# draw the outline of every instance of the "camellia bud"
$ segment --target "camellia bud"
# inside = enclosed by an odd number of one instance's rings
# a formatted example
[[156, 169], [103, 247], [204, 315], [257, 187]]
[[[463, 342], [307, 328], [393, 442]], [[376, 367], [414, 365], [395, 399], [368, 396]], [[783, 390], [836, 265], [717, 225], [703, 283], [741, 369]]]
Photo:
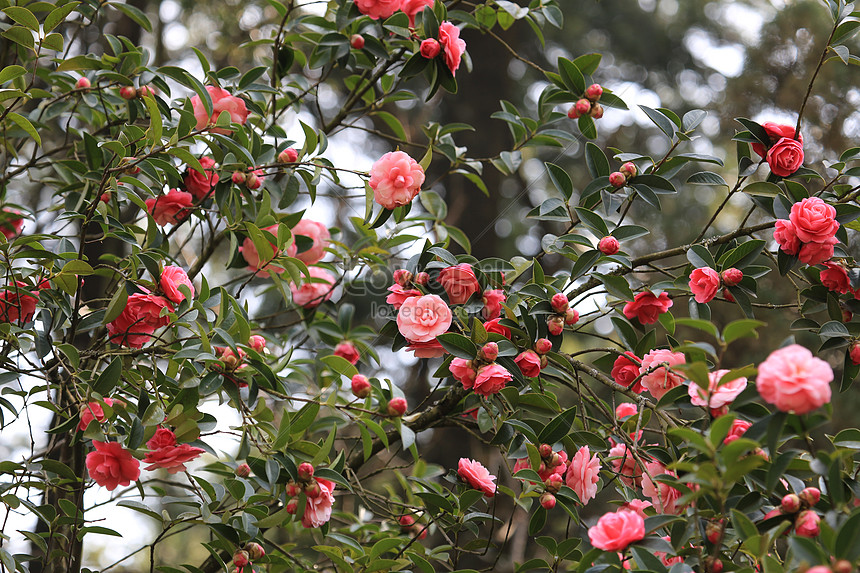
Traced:
[[820, 518], [813, 510], [804, 510], [798, 514], [795, 524], [795, 533], [800, 536], [810, 538], [817, 537], [820, 532]]
[[576, 108], [576, 105], [574, 105], [569, 108], [567, 115], [570, 119], [578, 119], [580, 116]]
[[541, 338], [536, 341], [534, 349], [537, 353], [542, 355], [547, 353], [552, 350], [552, 342], [545, 338]]
[[242, 463], [237, 466], [234, 472], [236, 476], [245, 478], [250, 476], [251, 472], [250, 466], [246, 463]]
[[715, 522], [712, 522], [707, 525], [706, 530], [706, 536], [709, 542], [715, 545], [719, 540], [721, 534], [722, 528], [720, 524]]
[[540, 358], [540, 368], [543, 369], [547, 367], [549, 363], [548, 361], [548, 357], [545, 355], [541, 355]]
[[290, 481], [286, 487], [286, 494], [290, 497], [296, 497], [301, 494], [301, 489], [299, 485], [294, 482]]
[[723, 297], [726, 301], [731, 302], [735, 302], [735, 300], [733, 296], [730, 291], [726, 288], [724, 288], [723, 291]]
[[582, 98], [576, 102], [575, 106], [576, 110], [579, 115], [587, 115], [591, 112], [592, 104], [588, 99]]
[[541, 458], [546, 459], [550, 459], [553, 454], [553, 450], [551, 445], [543, 443], [539, 446], [538, 450]]
[[265, 338], [259, 335], [253, 335], [249, 337], [248, 346], [255, 350], [256, 352], [261, 353], [265, 350], [266, 344]]
[[132, 86], [124, 86], [120, 88], [119, 93], [121, 98], [128, 100], [136, 99], [137, 95], [137, 90]]
[[626, 162], [620, 167], [619, 171], [623, 174], [629, 179], [635, 177], [638, 172], [637, 168], [635, 164], [631, 162]]
[[497, 343], [493, 342], [488, 342], [483, 345], [479, 351], [478, 356], [479, 358], [488, 362], [494, 361], [498, 356], [499, 351]]
[[394, 271], [393, 276], [394, 282], [402, 287], [406, 287], [412, 279], [413, 277], [412, 273], [405, 269], [398, 269]]
[[246, 174], [241, 171], [234, 171], [231, 177], [233, 183], [238, 185], [244, 183], [246, 179]]
[[845, 322], [849, 322], [853, 319], [853, 314], [850, 310], [843, 308], [842, 311], [842, 321]]
[[845, 559], [841, 559], [836, 561], [833, 565], [833, 573], [853, 573], [854, 568], [851, 562]]
[[419, 51], [422, 56], [427, 59], [432, 59], [439, 55], [441, 47], [438, 41], [431, 38], [429, 38], [422, 41], [419, 48]]
[[849, 352], [849, 357], [853, 364], [860, 365], [860, 341], [855, 341], [851, 346]]
[[566, 325], [571, 326], [576, 324], [579, 320], [579, 312], [574, 309], [568, 309], [565, 314], [564, 321]]
[[156, 92], [152, 87], [148, 86], [141, 86], [137, 91], [137, 96], [140, 97], [150, 96], [154, 96]]
[[564, 326], [564, 318], [560, 316], [551, 316], [547, 321], [547, 325], [549, 333], [553, 335], [559, 335], [563, 332]]
[[363, 36], [359, 34], [353, 34], [350, 38], [350, 43], [351, 47], [358, 50], [362, 49], [365, 45], [365, 40]]
[[402, 528], [406, 529], [411, 527], [415, 522], [414, 517], [410, 515], [404, 515], [399, 518], [399, 523]]
[[730, 268], [724, 270], [721, 274], [722, 282], [727, 286], [734, 286], [740, 283], [743, 278], [743, 273], [741, 270], [734, 268]]
[[298, 475], [299, 479], [305, 481], [309, 481], [313, 477], [314, 473], [314, 469], [313, 465], [307, 462], [303, 462], [298, 467]]
[[245, 545], [245, 549], [248, 553], [251, 560], [254, 561], [260, 559], [265, 556], [265, 551], [263, 547], [259, 544], [255, 542], [250, 542]]
[[283, 150], [279, 153], [278, 158], [279, 162], [284, 163], [291, 163], [295, 162], [298, 158], [298, 151], [292, 147], [288, 147]]
[[835, 573], [828, 567], [823, 565], [819, 565], [814, 567], [803, 570], [804, 569], [798, 569], [798, 572], [803, 571], [803, 573]]
[[251, 172], [246, 175], [244, 180], [245, 184], [249, 189], [254, 190], [260, 187], [261, 184], [259, 178], [255, 173]]
[[233, 556], [233, 562], [235, 566], [244, 567], [250, 563], [249, 553], [244, 550], [237, 550]]
[[611, 186], [617, 188], [621, 188], [626, 184], [627, 178], [623, 173], [619, 172], [614, 172], [609, 175], [609, 181]]
[[560, 455], [559, 454], [554, 452], [551, 457], [550, 464], [551, 467], [554, 468], [558, 466], [562, 463], [562, 459]]
[[619, 242], [615, 237], [611, 236], [607, 236], [602, 238], [601, 238], [598, 244], [598, 250], [605, 255], [614, 255], [620, 250], [620, 246]]
[[351, 390], [354, 396], [363, 399], [370, 395], [371, 391], [371, 385], [368, 379], [364, 375], [356, 374], [351, 378]]
[[298, 507], [298, 498], [294, 497], [289, 500], [286, 506], [287, 513], [293, 515], [297, 513]]
[[589, 115], [594, 119], [601, 119], [604, 114], [604, 108], [598, 103], [594, 103], [591, 110]]
[[415, 284], [422, 285], [426, 285], [429, 281], [429, 274], [423, 271], [416, 274], [414, 278]]
[[707, 568], [706, 571], [713, 573], [721, 573], [723, 570], [723, 564], [721, 560], [712, 556], [707, 556], [704, 561]]
[[545, 486], [548, 492], [554, 494], [558, 492], [563, 484], [564, 483], [562, 478], [559, 474], [555, 473], [545, 480]]
[[549, 492], [545, 492], [539, 497], [540, 504], [543, 508], [548, 510], [554, 508], [556, 504], [556, 499], [554, 495]]
[[100, 201], [104, 203], [109, 203], [111, 198], [111, 193], [112, 192], [108, 191], [106, 192], [101, 194], [100, 197]]
[[557, 293], [552, 296], [551, 301], [551, 305], [554, 311], [561, 314], [565, 312], [569, 307], [569, 303], [568, 299], [566, 295], [562, 293]]
[[394, 417], [399, 417], [404, 415], [407, 410], [407, 402], [405, 398], [400, 397], [396, 397], [391, 399], [388, 404], [387, 409], [388, 415]]
[[799, 495], [800, 500], [802, 501], [810, 507], [812, 507], [816, 505], [820, 499], [821, 493], [819, 489], [814, 487], [808, 487], [801, 491]]
[[308, 498], [315, 498], [319, 497], [322, 492], [322, 490], [316, 481], [314, 481], [310, 484], [304, 487], [304, 492]]
[[795, 494], [791, 493], [784, 496], [781, 501], [781, 508], [784, 513], [789, 514], [798, 512], [801, 508], [801, 501], [799, 497]]
[[85, 90], [91, 87], [91, 83], [89, 79], [85, 77], [82, 77], [77, 80], [75, 87], [78, 89]]
[[125, 157], [120, 160], [119, 166], [123, 168], [123, 172], [130, 175], [135, 175], [140, 173], [141, 169], [138, 165], [129, 165], [136, 160], [134, 157]]
[[603, 93], [603, 89], [601, 85], [595, 83], [589, 86], [586, 90], [586, 95], [590, 100], [595, 101], [599, 100]]

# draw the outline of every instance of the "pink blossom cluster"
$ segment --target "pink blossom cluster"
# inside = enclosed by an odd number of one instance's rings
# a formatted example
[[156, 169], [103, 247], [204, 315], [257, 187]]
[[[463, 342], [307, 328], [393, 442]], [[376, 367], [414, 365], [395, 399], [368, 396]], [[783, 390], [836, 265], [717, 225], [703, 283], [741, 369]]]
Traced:
[[792, 206], [788, 220], [777, 220], [774, 232], [774, 237], [782, 251], [789, 255], [795, 255], [804, 263], [808, 265], [820, 264], [830, 260], [834, 253], [834, 247], [838, 242], [835, 235], [840, 226], [836, 219], [836, 209], [818, 197], [804, 198]]
[[774, 174], [783, 177], [788, 177], [801, 167], [804, 159], [803, 144], [803, 136], [798, 133], [795, 139], [796, 127], [794, 126], [777, 124], [772, 122], [766, 122], [762, 126], [767, 133], [770, 143], [767, 149], [760, 143], [752, 143], [752, 150], [765, 159]]

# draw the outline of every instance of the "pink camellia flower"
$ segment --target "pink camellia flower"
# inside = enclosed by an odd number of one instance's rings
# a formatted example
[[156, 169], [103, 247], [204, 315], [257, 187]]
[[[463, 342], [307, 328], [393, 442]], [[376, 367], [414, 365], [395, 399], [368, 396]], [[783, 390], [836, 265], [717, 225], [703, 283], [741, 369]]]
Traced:
[[462, 55], [466, 49], [466, 44], [464, 40], [460, 39], [460, 29], [449, 21], [444, 21], [439, 24], [439, 41], [444, 49], [445, 63], [454, 76], [460, 64]]
[[615, 237], [611, 236], [607, 236], [602, 238], [601, 238], [598, 244], [598, 250], [603, 254], [608, 256], [616, 254], [620, 248], [619, 241]]
[[434, 59], [441, 51], [441, 46], [437, 40], [432, 38], [427, 38], [421, 42], [419, 49], [420, 54], [427, 59]]
[[822, 242], [815, 242], [803, 243], [799, 250], [798, 257], [801, 262], [810, 266], [823, 263], [831, 259], [834, 253], [834, 246], [839, 242], [835, 237], [831, 237]]
[[854, 365], [860, 365], [860, 342], [855, 341], [850, 347], [849, 354], [849, 358]]
[[414, 159], [404, 152], [400, 151], [393, 151], [385, 154], [373, 164], [370, 174], [369, 186], [373, 189], [375, 201], [386, 209], [392, 209], [410, 203], [419, 192], [425, 178], [424, 170]]
[[[795, 139], [796, 126], [792, 125], [778, 124], [771, 122], [765, 122], [762, 126], [765, 130], [769, 138], [770, 147], [783, 138]], [[751, 146], [753, 151], [761, 157], [766, 158], [767, 151], [762, 143], [752, 143]], [[801, 144], [803, 140], [802, 134], [798, 133], [798, 140]]]
[[[297, 161], [298, 157], [298, 151], [291, 147], [289, 147], [282, 150], [278, 155], [278, 161], [282, 163], [293, 163]], [[363, 39], [360, 35], [359, 38]]]
[[391, 292], [386, 298], [386, 302], [391, 305], [397, 310], [399, 310], [404, 302], [411, 297], [421, 296], [422, 295], [421, 291], [414, 289], [404, 289], [400, 284], [395, 284], [390, 287], [387, 290]]
[[208, 156], [203, 156], [199, 161], [205, 172], [201, 173], [189, 166], [186, 170], [184, 181], [186, 190], [192, 194], [197, 200], [201, 200], [208, 196], [211, 190], [219, 180], [219, 176], [214, 170], [215, 160]]
[[135, 348], [141, 348], [144, 343], [148, 342], [155, 329], [168, 325], [169, 317], [161, 315], [162, 309], [172, 310], [171, 304], [166, 298], [150, 294], [136, 293], [129, 296], [125, 308], [117, 318], [106, 325], [110, 341], [114, 343]]
[[[100, 423], [107, 419], [102, 406], [99, 402], [90, 402], [81, 407], [78, 428], [81, 431], [85, 431], [91, 421], [96, 420]], [[113, 406], [114, 401], [109, 398], [104, 398], [103, 403], [109, 406]]]
[[822, 264], [826, 267], [820, 274], [821, 284], [830, 290], [841, 294], [845, 294], [851, 290], [849, 277], [844, 267], [834, 263], [826, 262]]
[[513, 380], [513, 375], [502, 366], [496, 363], [492, 363], [481, 367], [478, 369], [473, 387], [474, 393], [487, 397], [497, 393], [509, 382]]
[[0, 322], [5, 322], [22, 325], [31, 321], [35, 313], [38, 293], [28, 290], [28, 285], [21, 281], [16, 281], [16, 286], [6, 286], [0, 293]]
[[297, 252], [297, 247], [294, 240], [288, 247], [286, 253], [288, 256], [297, 258], [307, 265], [312, 265], [320, 261], [325, 256], [325, 250], [329, 245], [330, 234], [327, 227], [323, 224], [309, 219], [302, 219], [293, 227], [292, 232], [293, 236], [299, 235], [309, 237], [313, 242], [312, 246], [308, 249], [300, 253]]
[[619, 443], [614, 446], [610, 449], [608, 459], [612, 466], [615, 473], [617, 473], [621, 482], [629, 487], [640, 486], [642, 481], [642, 475], [643, 471], [641, 466], [632, 455], [625, 444]]
[[771, 169], [774, 174], [783, 177], [788, 177], [796, 171], [802, 166], [804, 159], [804, 155], [802, 143], [787, 137], [778, 140], [768, 151], [766, 156], [766, 160]]
[[539, 376], [541, 368], [541, 359], [533, 350], [526, 350], [517, 356], [514, 361], [520, 369], [524, 376], [529, 377], [535, 377]]
[[708, 267], [704, 267], [693, 270], [690, 276], [689, 286], [697, 303], [706, 303], [711, 301], [716, 295], [720, 287], [721, 281], [720, 274], [715, 270]]
[[624, 418], [628, 416], [636, 415], [638, 413], [638, 409], [636, 405], [632, 403], [626, 402], [618, 405], [615, 410], [615, 415], [619, 420]]
[[127, 486], [140, 477], [140, 463], [132, 456], [131, 452], [125, 449], [118, 442], [104, 442], [93, 440], [94, 451], [86, 455], [86, 464], [90, 477], [99, 485], [112, 492], [118, 485]]
[[664, 349], [654, 349], [644, 356], [640, 368], [640, 374], [643, 375], [640, 381], [643, 387], [647, 390], [658, 400], [670, 390], [680, 385], [685, 378], [681, 374], [671, 371], [665, 366], [661, 366], [650, 372], [653, 367], [664, 363], [670, 367], [686, 363], [684, 353], [679, 353]]
[[794, 226], [789, 220], [784, 220], [780, 219], [775, 222], [774, 238], [779, 245], [782, 251], [789, 255], [795, 255], [800, 251], [801, 243], [796, 234]]
[[439, 335], [447, 331], [452, 321], [452, 313], [447, 304], [437, 295], [426, 295], [408, 298], [404, 301], [398, 313], [396, 321], [400, 333], [408, 340], [412, 342], [429, 342]]
[[506, 296], [503, 290], [498, 289], [484, 291], [482, 300], [485, 306], [482, 310], [482, 316], [485, 320], [489, 320], [500, 317], [501, 313], [501, 304], [506, 301]]
[[626, 502], [621, 505], [621, 509], [635, 512], [639, 514], [644, 520], [647, 516], [644, 510], [650, 507], [654, 507], [652, 503], [644, 500], [633, 499], [632, 501]]
[[812, 510], [806, 510], [799, 513], [795, 521], [795, 533], [799, 536], [810, 538], [818, 537], [820, 533], [820, 516]]
[[433, 8], [434, 0], [401, 0], [401, 4], [400, 8], [409, 18], [409, 26], [413, 28], [415, 27], [415, 16], [426, 7]]
[[4, 208], [0, 211], [0, 217], [3, 217], [0, 221], [0, 231], [7, 240], [11, 240], [20, 234], [24, 225], [24, 220], [20, 212], [14, 209]]
[[484, 493], [485, 497], [493, 497], [497, 488], [495, 483], [496, 477], [490, 474], [488, 470], [479, 462], [465, 458], [461, 458], [458, 463], [458, 475], [472, 487]]
[[308, 495], [304, 513], [302, 517], [302, 523], [305, 528], [309, 528], [320, 527], [330, 520], [333, 504], [335, 500], [332, 493], [335, 488], [335, 483], [322, 478], [315, 477], [314, 479], [320, 492], [315, 496]]
[[177, 304], [181, 303], [185, 299], [185, 295], [178, 289], [179, 285], [185, 285], [189, 290], [192, 297], [195, 295], [195, 289], [187, 274], [182, 268], [174, 266], [166, 266], [162, 272], [159, 282], [159, 286], [169, 300]]
[[159, 225], [178, 224], [184, 221], [190, 213], [189, 207], [193, 205], [193, 196], [189, 193], [184, 192], [177, 189], [171, 189], [168, 193], [155, 198], [146, 199], [145, 203], [150, 214]]
[[488, 333], [495, 333], [504, 336], [509, 339], [511, 338], [511, 331], [506, 327], [500, 324], [501, 317], [487, 321], [483, 325], [485, 329]]
[[402, 0], [354, 0], [359, 11], [363, 14], [374, 20], [381, 18], [385, 19], [389, 17], [401, 8]]
[[[265, 261], [262, 260], [252, 239], [249, 237], [243, 240], [243, 245], [239, 247], [239, 251], [248, 264], [248, 269], [257, 272], [264, 270], [271, 270], [279, 274], [284, 272], [284, 269], [270, 262], [278, 256], [280, 252], [275, 244], [269, 243], [272, 248], [273, 254], [273, 258]], [[261, 229], [277, 236], [278, 231], [278, 224]]]
[[353, 343], [346, 341], [342, 341], [335, 346], [333, 353], [336, 356], [340, 356], [352, 364], [356, 364], [360, 358], [360, 353]]
[[440, 271], [438, 280], [447, 293], [449, 300], [451, 304], [463, 304], [475, 293], [480, 291], [480, 285], [473, 270], [471, 265], [467, 263], [463, 263], [456, 265], [447, 267]]
[[194, 459], [204, 452], [203, 449], [184, 444], [177, 445], [174, 432], [166, 428], [158, 428], [152, 438], [147, 442], [147, 446], [151, 451], [146, 454], [143, 461], [149, 464], [145, 469], [151, 471], [158, 469], [167, 469], [169, 473], [173, 474], [187, 470], [185, 463]]
[[308, 270], [312, 279], [319, 279], [312, 281], [306, 282], [299, 286], [294, 283], [290, 283], [290, 288], [292, 295], [293, 302], [299, 306], [306, 308], [313, 308], [330, 299], [333, 293], [336, 280], [334, 276], [326, 270], [322, 268], [314, 266], [309, 266]]
[[351, 379], [351, 392], [358, 398], [366, 398], [372, 391], [372, 386], [366, 376], [360, 374], [356, 374]]
[[834, 236], [839, 227], [839, 223], [835, 220], [836, 214], [836, 209], [818, 197], [811, 197], [802, 200], [792, 206], [789, 219], [799, 240], [804, 243], [815, 242], [824, 242]]
[[597, 492], [597, 486], [599, 479], [600, 467], [600, 463], [597, 455], [591, 456], [588, 446], [583, 446], [572, 456], [566, 475], [566, 484], [576, 493], [583, 505], [587, 504], [590, 499], [594, 498]]
[[607, 513], [600, 517], [596, 525], [588, 529], [589, 541], [593, 547], [606, 551], [621, 551], [625, 549], [631, 544], [644, 538], [645, 534], [644, 518], [636, 512], [623, 509], [612, 513]]
[[406, 350], [413, 353], [416, 358], [434, 358], [442, 356], [447, 353], [447, 352], [438, 341], [435, 339], [425, 342], [419, 342], [409, 341], [409, 345]]
[[637, 318], [641, 324], [652, 324], [657, 322], [659, 314], [666, 313], [673, 303], [666, 293], [662, 293], [658, 296], [646, 291], [635, 295], [634, 300], [626, 303], [623, 309], [623, 314], [629, 319]]
[[454, 358], [448, 368], [454, 378], [463, 384], [464, 389], [471, 389], [474, 384], [475, 380], [477, 374], [472, 365], [471, 361], [461, 358]]
[[640, 367], [641, 359], [636, 356], [633, 352], [625, 351], [623, 355], [619, 355], [616, 359], [611, 370], [611, 375], [616, 383], [632, 390], [637, 393], [642, 393], [644, 389], [641, 384], [641, 380], [634, 382], [640, 373]]
[[732, 403], [735, 399], [747, 386], [747, 378], [740, 377], [722, 384], [720, 384], [721, 378], [730, 371], [723, 369], [709, 373], [709, 388], [707, 391], [692, 381], [688, 387], [688, 393], [691, 399], [692, 405], [707, 407], [713, 409], [717, 409]]
[[812, 411], [830, 401], [831, 397], [830, 383], [834, 377], [833, 372], [828, 363], [814, 356], [808, 349], [796, 344], [792, 344], [771, 353], [766, 360], [759, 365], [756, 383], [759, 392], [764, 400], [774, 405], [781, 411], [802, 414]]
[[[205, 107], [199, 96], [195, 95], [191, 99], [194, 115], [197, 120], [197, 130], [204, 129], [207, 125], [214, 124], [222, 112], [228, 112], [233, 123], [244, 125], [247, 120], [248, 112], [245, 102], [240, 98], [232, 95], [222, 88], [215, 86], [205, 86], [213, 105], [213, 112], [210, 118], [206, 113]], [[233, 132], [220, 128], [211, 131], [227, 135]]]
[[[666, 567], [670, 567], [677, 563], [683, 563], [684, 561], [683, 557], [677, 556], [670, 557], [667, 553], [659, 551], [655, 551], [654, 555], [659, 558]], [[660, 538], [667, 542], [671, 542], [671, 536], [663, 536]]]
[[734, 419], [726, 437], [723, 442], [726, 445], [740, 438], [752, 425], [750, 422], [739, 419]]
[[658, 513], [674, 514], [680, 512], [680, 506], [677, 505], [677, 501], [681, 496], [681, 491], [666, 484], [655, 480], [664, 475], [676, 477], [675, 472], [667, 469], [661, 462], [653, 461], [645, 464], [645, 471], [642, 476], [642, 484], [643, 494], [651, 499], [651, 501]]

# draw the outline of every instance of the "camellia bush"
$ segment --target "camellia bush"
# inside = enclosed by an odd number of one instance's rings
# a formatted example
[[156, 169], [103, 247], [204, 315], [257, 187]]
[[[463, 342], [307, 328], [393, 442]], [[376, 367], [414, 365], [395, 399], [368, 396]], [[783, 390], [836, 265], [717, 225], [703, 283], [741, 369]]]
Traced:
[[[106, 31], [104, 54], [81, 53], [80, 35], [119, 15], [150, 31], [148, 16], [130, 3], [82, 1], [5, 3], [2, 34], [8, 65], [0, 71], [2, 154], [0, 418], [5, 443], [22, 434], [26, 446], [0, 464], [3, 535], [0, 539], [0, 571], [56, 572], [97, 571], [84, 549], [92, 543], [124, 548], [125, 557], [105, 570], [180, 572], [566, 571], [851, 572], [860, 564], [859, 429], [831, 426], [832, 402], [847, 394], [860, 368], [860, 273], [854, 259], [860, 147], [845, 150], [837, 160], [813, 164], [804, 160], [804, 112], [821, 69], [858, 63], [848, 49], [860, 17], [844, 0], [822, 2], [832, 22], [791, 124], [743, 119], [716, 144], [736, 152], [729, 161], [694, 151], [705, 112], [641, 108], [667, 143], [662, 156], [597, 146], [601, 118], [628, 108], [622, 98], [600, 84], [600, 53], [560, 59], [551, 71], [527, 61], [545, 80], [533, 104], [480, 111], [510, 126], [511, 144], [494, 157], [473, 157], [461, 140], [470, 125], [428, 122], [406, 132], [403, 109], [457, 99], [457, 79], [490, 62], [470, 62], [461, 30], [498, 41], [499, 50], [517, 53], [499, 34], [512, 27], [543, 40], [543, 30], [564, 25], [557, 1], [335, 0], [324, 4], [269, 0], [261, 34], [246, 46], [257, 58], [256, 67], [216, 69], [199, 50], [200, 75], [179, 66], [153, 64], [151, 51]], [[446, 224], [446, 182], [459, 177], [489, 194], [484, 178], [489, 169], [513, 176], [526, 158], [544, 158], [547, 196], [530, 214], [533, 224], [557, 230], [542, 237], [541, 252], [477, 260], [468, 239], [480, 231]], [[668, 203], [689, 201], [705, 185], [719, 193], [708, 223], [675, 245], [645, 221]], [[589, 178], [572, 177], [549, 154], [579, 139]], [[441, 434], [466, 455], [449, 464], [426, 454]], [[508, 557], [513, 523], [529, 536], [523, 563]], [[122, 537], [147, 526], [153, 533], [144, 546], [123, 545]], [[407, 371], [426, 379], [421, 395], [403, 390]], [[750, 346], [765, 331], [782, 345]], [[732, 220], [730, 232], [717, 232], [716, 220]], [[109, 517], [122, 508], [138, 521]]]

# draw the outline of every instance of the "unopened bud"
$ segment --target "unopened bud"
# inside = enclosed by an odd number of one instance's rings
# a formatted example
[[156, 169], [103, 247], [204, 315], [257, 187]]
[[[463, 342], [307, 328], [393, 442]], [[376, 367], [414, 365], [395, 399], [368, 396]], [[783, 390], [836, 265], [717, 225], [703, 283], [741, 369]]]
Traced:
[[545, 480], [545, 486], [548, 492], [554, 494], [558, 492], [563, 484], [563, 479], [559, 474], [555, 473]]
[[304, 487], [304, 492], [308, 498], [316, 498], [320, 496], [322, 492], [322, 490], [316, 481], [314, 481], [310, 484]]
[[132, 86], [122, 86], [119, 91], [120, 97], [127, 100], [131, 100], [136, 99], [137, 95], [137, 90]]
[[568, 299], [566, 295], [562, 293], [557, 293], [552, 296], [551, 301], [551, 305], [554, 311], [560, 314], [565, 312], [569, 307], [569, 303]]
[[706, 537], [710, 543], [715, 544], [719, 541], [721, 534], [722, 528], [720, 524], [712, 522], [707, 525], [706, 530]]
[[103, 203], [109, 203], [112, 195], [110, 191], [101, 194], [100, 197], [100, 201]]
[[412, 273], [405, 269], [398, 269], [394, 271], [393, 276], [394, 282], [402, 287], [406, 287], [412, 279], [413, 277]]
[[293, 515], [297, 513], [298, 507], [298, 498], [293, 496], [288, 502], [286, 506], [287, 513]]
[[371, 384], [365, 375], [357, 374], [351, 378], [351, 390], [354, 396], [358, 398], [363, 399], [370, 395], [371, 391]]
[[851, 573], [854, 571], [854, 567], [850, 561], [843, 559], [835, 561], [833, 565], [833, 573]]
[[539, 497], [540, 504], [543, 508], [548, 510], [554, 508], [556, 504], [556, 498], [553, 494], [549, 492], [545, 492]]
[[232, 182], [237, 185], [244, 184], [246, 178], [246, 174], [241, 171], [234, 171], [231, 177]]
[[303, 462], [298, 467], [298, 476], [300, 480], [305, 481], [309, 481], [313, 477], [314, 473], [314, 469], [313, 465], [307, 462]]
[[441, 44], [435, 39], [429, 38], [422, 41], [419, 47], [419, 52], [421, 56], [427, 59], [434, 59], [441, 51]]
[[483, 345], [479, 351], [478, 356], [479, 358], [488, 362], [494, 361], [498, 356], [499, 351], [497, 343], [493, 342], [488, 342]]
[[261, 184], [260, 179], [255, 173], [252, 172], [247, 174], [244, 181], [247, 188], [253, 190], [259, 188]]
[[399, 518], [399, 523], [401, 527], [405, 529], [411, 527], [415, 522], [414, 517], [410, 515], [404, 515]]
[[724, 270], [721, 274], [722, 282], [727, 286], [734, 286], [740, 283], [743, 278], [743, 272], [736, 268], [730, 268]]
[[547, 321], [547, 325], [549, 333], [553, 335], [559, 335], [563, 332], [564, 326], [564, 318], [560, 316], [551, 316]]
[[246, 463], [242, 463], [237, 466], [234, 472], [236, 476], [245, 478], [250, 476], [251, 472], [250, 466]]
[[820, 499], [821, 493], [819, 489], [814, 487], [808, 487], [801, 491], [799, 495], [800, 500], [802, 501], [810, 507], [812, 507], [816, 505]]
[[574, 309], [568, 309], [565, 314], [564, 321], [565, 325], [571, 326], [575, 325], [579, 320], [579, 312]]
[[154, 96], [156, 92], [152, 87], [148, 86], [141, 86], [137, 91], [137, 96], [140, 97], [150, 96]]
[[849, 322], [853, 319], [853, 314], [850, 310], [846, 309], [842, 309], [842, 321], [845, 322]]
[[76, 89], [85, 90], [91, 88], [91, 83], [89, 79], [85, 77], [80, 77], [77, 81], [75, 85]]
[[250, 560], [248, 552], [244, 550], [237, 550], [233, 556], [233, 562], [235, 566], [243, 567], [249, 564]]
[[718, 558], [711, 556], [707, 556], [704, 561], [708, 572], [713, 573], [721, 573], [724, 567], [722, 561]]
[[261, 353], [265, 350], [266, 344], [265, 338], [259, 335], [253, 335], [249, 337], [248, 346], [255, 350], [256, 352]]
[[727, 288], [724, 288], [722, 293], [725, 300], [729, 302], [735, 302], [735, 298]]
[[594, 103], [591, 110], [589, 115], [594, 119], [601, 119], [604, 114], [604, 110], [603, 106], [598, 103]]
[[599, 100], [603, 93], [603, 89], [601, 85], [595, 83], [589, 86], [586, 90], [586, 95], [590, 100], [595, 101]]
[[627, 179], [623, 173], [619, 172], [614, 172], [609, 175], [609, 181], [611, 186], [615, 188], [619, 188], [623, 187], [626, 183]]
[[535, 350], [538, 354], [543, 355], [551, 351], [552, 349], [552, 342], [545, 338], [541, 338], [536, 341], [535, 346]]
[[540, 456], [544, 459], [551, 459], [553, 452], [552, 445], [544, 443], [539, 445], [538, 449]]
[[540, 368], [543, 369], [547, 367], [549, 363], [548, 361], [548, 357], [545, 355], [541, 355], [540, 358]]
[[389, 416], [394, 417], [399, 417], [404, 415], [407, 410], [407, 402], [405, 398], [397, 397], [390, 400], [387, 407], [387, 411]]
[[365, 40], [363, 36], [359, 34], [353, 34], [350, 38], [350, 43], [351, 47], [358, 50], [362, 49], [365, 45]]
[[576, 105], [574, 105], [569, 108], [567, 115], [570, 119], [577, 119], [581, 116], [580, 115], [576, 108]]
[[629, 179], [635, 177], [638, 172], [637, 168], [635, 164], [631, 162], [626, 162], [620, 167], [619, 171], [623, 174]]
[[422, 285], [426, 285], [429, 281], [429, 274], [423, 271], [416, 274], [414, 278], [415, 284]]
[[592, 103], [587, 99], [583, 98], [578, 100], [575, 105], [576, 111], [580, 116], [584, 115], [588, 115], [590, 112], [592, 107]]
[[850, 346], [849, 353], [849, 358], [854, 365], [860, 365], [860, 341], [856, 341]]
[[294, 482], [290, 481], [286, 487], [286, 494], [290, 497], [296, 497], [300, 495], [301, 491], [301, 487]]
[[817, 537], [820, 533], [820, 517], [813, 510], [805, 510], [799, 513], [795, 521], [795, 533], [800, 536], [811, 538]]
[[598, 249], [602, 254], [607, 255], [614, 255], [620, 250], [620, 246], [619, 242], [615, 237], [611, 236], [606, 236], [601, 238], [598, 244]]
[[787, 514], [791, 514], [795, 513], [799, 511], [801, 507], [801, 501], [799, 497], [795, 494], [791, 493], [784, 496], [781, 501], [781, 508], [783, 512]]
[[249, 557], [252, 561], [258, 560], [265, 556], [265, 551], [263, 547], [259, 544], [255, 542], [250, 542], [245, 545], [245, 549], [248, 553]]
[[279, 153], [278, 158], [279, 162], [284, 163], [291, 163], [295, 162], [298, 158], [298, 151], [292, 147], [288, 147], [283, 150]]

